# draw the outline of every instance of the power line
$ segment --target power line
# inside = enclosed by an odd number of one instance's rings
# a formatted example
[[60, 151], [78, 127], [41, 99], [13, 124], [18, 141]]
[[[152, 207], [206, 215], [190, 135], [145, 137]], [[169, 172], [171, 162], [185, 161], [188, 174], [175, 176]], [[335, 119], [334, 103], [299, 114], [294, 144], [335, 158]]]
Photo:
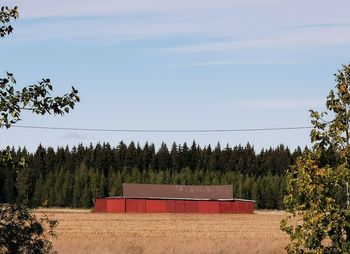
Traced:
[[293, 130], [312, 129], [313, 127], [308, 126], [286, 127], [264, 128], [253, 128], [231, 129], [178, 129], [180, 130], [172, 129], [114, 129], [92, 128], [86, 128], [64, 127], [54, 127], [44, 126], [22, 125], [15, 125], [11, 127], [17, 128], [30, 129], [54, 130], [69, 131], [78, 131], [101, 132], [127, 132], [132, 133], [130, 132], [137, 133], [203, 133], [226, 132], [250, 132], [273, 131], [280, 131]]

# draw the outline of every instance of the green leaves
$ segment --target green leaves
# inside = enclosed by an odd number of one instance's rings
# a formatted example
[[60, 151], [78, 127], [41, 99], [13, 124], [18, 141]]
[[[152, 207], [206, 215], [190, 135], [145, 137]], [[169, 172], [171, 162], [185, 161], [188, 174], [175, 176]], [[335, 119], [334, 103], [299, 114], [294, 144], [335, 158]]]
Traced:
[[[316, 159], [317, 155], [310, 153], [298, 159], [296, 163], [291, 169], [287, 176], [287, 193], [284, 199], [286, 210], [292, 214], [286, 219], [281, 222], [281, 229], [290, 235], [291, 241], [287, 248], [288, 253], [342, 253], [346, 250], [349, 250], [350, 243], [344, 233], [350, 229], [350, 221], [346, 219], [349, 213], [342, 199], [338, 198], [339, 193], [344, 192], [343, 186], [346, 179], [349, 179], [349, 172], [348, 168], [341, 166], [334, 168], [318, 166]], [[297, 217], [298, 223], [294, 222]]]
[[0, 207], [0, 253], [33, 253], [40, 254], [55, 253], [52, 249], [52, 243], [47, 238], [47, 236], [55, 237], [54, 230], [57, 225], [57, 221], [48, 219], [48, 217], [44, 216], [39, 219], [35, 217], [27, 207], [13, 204], [2, 204]]
[[[49, 79], [44, 79], [36, 84], [26, 87], [21, 90], [15, 90], [16, 81], [13, 74], [7, 72], [5, 77], [0, 79], [0, 128], [4, 127], [9, 128], [21, 119], [21, 114], [23, 110], [29, 110], [36, 114], [61, 114], [68, 113], [70, 108], [74, 107], [75, 103], [79, 101], [78, 92], [74, 87], [71, 92], [59, 97], [51, 97], [50, 93], [53, 89]], [[36, 218], [27, 207], [13, 204], [0, 205], [0, 253], [52, 253], [52, 244], [47, 238], [46, 234], [53, 236], [57, 221], [50, 220], [46, 217], [39, 219]], [[11, 8], [3, 5], [0, 9], [0, 37], [4, 37], [12, 33], [13, 27], [9, 24], [13, 19], [17, 19], [19, 15], [17, 7]], [[11, 168], [18, 168], [25, 165], [24, 159], [20, 162], [15, 162], [8, 149], [0, 153], [0, 167]]]
[[62, 115], [69, 112], [69, 110], [74, 108], [76, 102], [80, 101], [77, 90], [73, 87], [70, 93], [65, 94], [62, 96], [52, 97], [50, 93], [53, 89], [50, 79], [43, 79], [39, 82], [37, 84], [25, 87], [21, 90], [15, 90], [14, 86], [16, 81], [11, 73], [7, 73], [6, 78], [0, 78], [0, 128], [4, 127], [8, 128], [20, 120], [22, 111], [27, 110], [32, 111], [33, 113], [42, 115], [47, 114], [58, 114]]
[[6, 25], [6, 24], [11, 22], [12, 19], [17, 19], [19, 16], [18, 7], [10, 8], [7, 6], [2, 6], [0, 9], [0, 23], [4, 24], [1, 26], [0, 27], [0, 37], [4, 37], [7, 35], [11, 34], [13, 30], [13, 27], [10, 25]]
[[[336, 91], [331, 90], [326, 101], [327, 111], [321, 113], [311, 110], [311, 122], [314, 127], [310, 134], [313, 145], [313, 151], [303, 154], [291, 168], [287, 174], [287, 184], [284, 202], [286, 210], [292, 214], [281, 222], [281, 229], [289, 235], [291, 240], [286, 249], [288, 253], [348, 253], [350, 249], [350, 213], [348, 184], [350, 180], [350, 147], [349, 143], [350, 97], [350, 65], [344, 66], [336, 75]], [[327, 153], [336, 154], [337, 159], [331, 162], [332, 166], [322, 164], [322, 156]], [[329, 115], [334, 118], [328, 120], [324, 119]]]
[[[49, 94], [53, 89], [50, 79], [43, 79], [36, 84], [25, 87], [21, 90], [15, 90], [14, 85], [16, 85], [16, 81], [12, 73], [6, 72], [6, 76], [4, 78], [0, 78], [0, 128], [4, 127], [9, 128], [21, 119], [21, 114], [23, 110], [29, 110], [36, 114], [44, 115], [45, 114], [58, 114], [62, 115], [68, 112], [75, 107], [75, 103], [80, 101], [77, 90], [73, 87], [71, 92], [61, 96], [53, 97]], [[12, 26], [7, 24], [13, 19], [17, 19], [19, 15], [17, 7], [11, 8], [3, 5], [0, 9], [0, 23], [5, 24], [0, 27], [0, 38], [10, 34], [13, 30]]]

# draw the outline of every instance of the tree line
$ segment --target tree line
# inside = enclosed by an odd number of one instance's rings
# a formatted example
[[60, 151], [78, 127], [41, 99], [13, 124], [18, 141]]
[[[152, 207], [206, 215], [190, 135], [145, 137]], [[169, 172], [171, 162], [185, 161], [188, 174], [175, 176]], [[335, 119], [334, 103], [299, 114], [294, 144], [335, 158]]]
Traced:
[[292, 153], [289, 148], [283, 145], [267, 149], [262, 149], [258, 154], [249, 143], [244, 146], [240, 145], [232, 147], [228, 145], [222, 148], [219, 143], [213, 148], [209, 145], [202, 148], [194, 142], [190, 145], [173, 143], [170, 149], [163, 142], [158, 150], [153, 144], [146, 143], [143, 147], [133, 142], [127, 145], [121, 141], [117, 146], [113, 147], [108, 143], [85, 146], [81, 144], [71, 148], [67, 147], [47, 148], [39, 145], [34, 153], [27, 152], [26, 148], [10, 149], [13, 159], [18, 161], [24, 158], [27, 166], [20, 169], [4, 165], [0, 169], [0, 202], [15, 202], [24, 203], [32, 207], [44, 206], [51, 207], [65, 207], [88, 208], [93, 206], [93, 198], [121, 195], [121, 186], [123, 182], [132, 183], [205, 185], [232, 184], [235, 198], [251, 199], [256, 200], [257, 208], [266, 209], [283, 209], [282, 201], [285, 187], [285, 172], [306, 149], [297, 148]]

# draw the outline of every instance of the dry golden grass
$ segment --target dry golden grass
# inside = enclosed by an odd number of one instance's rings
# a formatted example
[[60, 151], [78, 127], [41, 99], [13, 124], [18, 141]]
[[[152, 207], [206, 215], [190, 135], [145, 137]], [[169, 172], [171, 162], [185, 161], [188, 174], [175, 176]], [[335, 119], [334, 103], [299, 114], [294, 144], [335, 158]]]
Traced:
[[60, 253], [74, 253], [78, 254], [103, 253], [150, 253], [154, 254], [161, 253], [242, 253], [246, 254], [255, 253], [285, 253], [284, 248], [288, 239], [279, 229], [279, 221], [287, 215], [281, 212], [257, 212], [252, 215], [232, 215], [220, 214], [216, 215], [196, 214], [110, 214], [92, 213], [88, 210], [52, 209], [41, 210], [51, 217], [60, 220], [57, 229], [57, 237], [54, 241], [55, 249]]

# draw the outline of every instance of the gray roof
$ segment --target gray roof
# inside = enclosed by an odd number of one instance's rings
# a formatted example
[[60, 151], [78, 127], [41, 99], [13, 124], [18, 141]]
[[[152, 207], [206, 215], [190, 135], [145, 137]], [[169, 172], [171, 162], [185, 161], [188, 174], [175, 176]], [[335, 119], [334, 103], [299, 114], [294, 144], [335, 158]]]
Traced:
[[153, 184], [139, 184], [123, 183], [123, 197], [130, 198], [143, 198], [182, 199], [195, 199], [212, 200], [229, 199], [233, 199], [233, 190], [232, 185], [175, 185]]

